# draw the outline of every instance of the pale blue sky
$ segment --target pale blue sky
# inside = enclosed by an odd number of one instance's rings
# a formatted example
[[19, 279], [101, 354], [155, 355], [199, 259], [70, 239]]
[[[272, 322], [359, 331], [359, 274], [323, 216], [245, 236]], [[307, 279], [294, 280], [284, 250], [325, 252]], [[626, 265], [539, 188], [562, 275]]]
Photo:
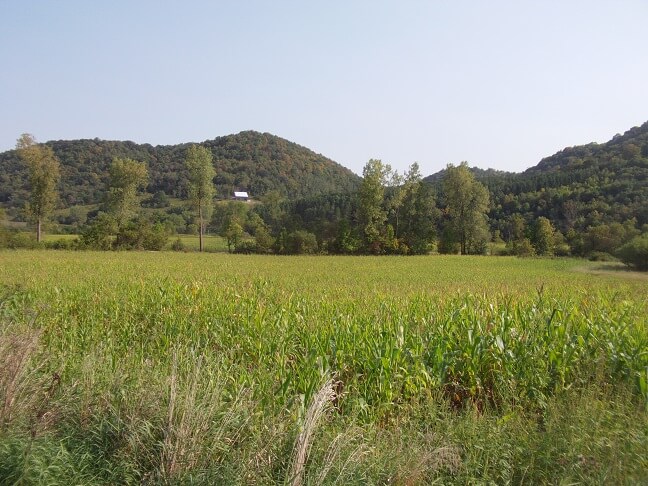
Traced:
[[162, 1], [56, 1], [0, 0], [0, 150], [12, 149], [20, 133], [32, 132], [39, 140], [89, 138], [115, 139], [160, 144], [201, 141], [244, 130], [267, 131], [311, 148], [359, 173], [369, 158], [379, 158], [400, 170], [417, 160], [425, 176], [462, 159], [476, 166], [520, 171], [568, 145], [606, 141], [616, 134], [648, 120], [648, 0], [426, 1]]

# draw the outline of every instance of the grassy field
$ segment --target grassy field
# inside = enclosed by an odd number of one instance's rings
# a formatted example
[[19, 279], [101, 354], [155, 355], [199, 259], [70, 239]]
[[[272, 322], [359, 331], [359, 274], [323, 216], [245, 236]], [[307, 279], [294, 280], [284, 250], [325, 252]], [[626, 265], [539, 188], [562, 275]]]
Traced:
[[[199, 251], [199, 237], [196, 235], [175, 235], [170, 237], [165, 249], [171, 249], [173, 244], [179, 239], [186, 250], [191, 251]], [[216, 235], [204, 235], [204, 248], [206, 252], [228, 252], [226, 239]]]
[[182, 253], [0, 251], [0, 284], [2, 288], [0, 344], [0, 483], [91, 484], [142, 483], [268, 484], [428, 484], [433, 483], [636, 484], [648, 481], [648, 280], [615, 267], [575, 260], [441, 256], [419, 257], [293, 257]]
[[[187, 251], [199, 251], [199, 237], [196, 235], [175, 235], [170, 237], [165, 249], [167, 250], [171, 250], [173, 244], [179, 239], [183, 246]], [[206, 252], [228, 252], [226, 239], [216, 235], [204, 235], [204, 247]], [[80, 236], [73, 234], [45, 234], [43, 238], [44, 242], [71, 241], [76, 239]]]

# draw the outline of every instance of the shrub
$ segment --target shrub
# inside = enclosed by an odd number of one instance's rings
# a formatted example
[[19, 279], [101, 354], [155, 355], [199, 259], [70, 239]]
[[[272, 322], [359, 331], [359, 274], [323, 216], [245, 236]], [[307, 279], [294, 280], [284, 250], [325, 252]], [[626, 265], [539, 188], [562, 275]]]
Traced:
[[614, 256], [606, 252], [598, 251], [593, 251], [588, 254], [588, 260], [598, 262], [610, 262], [619, 261]]
[[38, 243], [34, 234], [21, 231], [14, 232], [9, 232], [9, 237], [7, 241], [7, 247], [13, 249], [24, 248], [29, 249], [33, 249], [41, 247], [42, 245]]
[[78, 243], [78, 239], [65, 239], [61, 238], [56, 240], [50, 241], [45, 242], [44, 246], [49, 249], [62, 250], [70, 250], [77, 249]]
[[531, 242], [528, 238], [524, 238], [524, 239], [516, 241], [511, 242], [507, 245], [505, 251], [501, 254], [508, 255], [513, 255], [521, 257], [530, 257], [535, 255], [535, 249]]
[[243, 240], [238, 242], [234, 249], [234, 253], [243, 254], [262, 253], [264, 252], [259, 250], [255, 241], [249, 240]]
[[181, 239], [179, 237], [172, 243], [171, 248], [174, 251], [183, 251], [185, 250], [185, 246]]
[[81, 235], [80, 241], [82, 247], [99, 250], [110, 250], [112, 247], [113, 239], [113, 235], [116, 230], [116, 224], [113, 217], [105, 213], [100, 213], [84, 230]]
[[564, 243], [559, 243], [554, 246], [554, 255], [557, 256], [569, 256], [571, 252], [571, 248], [568, 244], [563, 242]]
[[318, 245], [316, 237], [314, 234], [303, 230], [298, 230], [287, 235], [286, 240], [286, 244], [283, 252], [289, 254], [315, 254], [318, 250]]
[[443, 233], [440, 239], [439, 238], [437, 249], [440, 254], [458, 254], [460, 251], [460, 245], [450, 230], [446, 229]]
[[153, 224], [147, 221], [140, 220], [131, 222], [120, 229], [116, 236], [114, 247], [117, 249], [127, 249], [150, 250], [157, 251], [162, 250], [168, 240], [168, 234], [164, 225], [159, 223]]
[[643, 234], [645, 235], [635, 237], [629, 242], [624, 245], [617, 250], [617, 254], [623, 263], [631, 267], [641, 271], [648, 271], [648, 234]]

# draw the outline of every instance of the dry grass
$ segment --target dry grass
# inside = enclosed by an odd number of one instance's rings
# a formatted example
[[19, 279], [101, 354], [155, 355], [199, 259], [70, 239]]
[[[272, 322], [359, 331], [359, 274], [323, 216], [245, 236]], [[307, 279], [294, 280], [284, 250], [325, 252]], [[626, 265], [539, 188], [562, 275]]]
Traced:
[[40, 387], [37, 370], [29, 366], [38, 349], [40, 332], [31, 330], [20, 333], [7, 333], [0, 336], [0, 427], [6, 427], [12, 422], [18, 413], [36, 409], [40, 397], [36, 392]]
[[301, 430], [296, 440], [292, 458], [289, 479], [289, 483], [293, 486], [300, 486], [303, 482], [305, 471], [305, 467], [312, 442], [312, 437], [322, 416], [335, 399], [334, 383], [333, 380], [328, 380], [319, 390], [314, 396], [307, 410]]
[[[179, 357], [176, 351], [174, 355], [171, 374], [169, 378], [169, 387], [168, 410], [163, 442], [161, 462], [162, 476], [168, 478], [177, 478], [201, 466], [208, 466], [210, 462], [218, 461], [227, 451], [231, 444], [236, 442], [247, 419], [241, 421], [249, 394], [244, 390], [230, 403], [222, 403], [219, 377], [211, 376], [205, 363], [205, 355], [192, 353], [189, 358]], [[182, 372], [178, 367], [181, 362], [195, 363]]]

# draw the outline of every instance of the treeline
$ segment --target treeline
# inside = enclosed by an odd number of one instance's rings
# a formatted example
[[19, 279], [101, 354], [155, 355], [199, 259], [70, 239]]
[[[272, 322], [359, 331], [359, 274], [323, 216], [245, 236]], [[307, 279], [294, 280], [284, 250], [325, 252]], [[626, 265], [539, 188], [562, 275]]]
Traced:
[[[645, 202], [648, 198], [648, 124], [600, 146], [595, 144], [564, 150], [521, 175], [502, 172], [470, 169], [466, 163], [452, 166], [425, 181], [415, 163], [402, 175], [380, 160], [370, 160], [364, 168], [361, 183], [299, 197], [272, 188], [248, 203], [219, 199], [223, 178], [216, 169], [222, 160], [214, 157], [214, 147], [188, 144], [175, 154], [177, 180], [182, 182], [174, 191], [184, 202], [180, 204], [162, 189], [151, 193], [151, 168], [145, 161], [115, 156], [106, 169], [107, 179], [95, 196], [101, 203], [93, 207], [75, 206], [58, 215], [58, 221], [81, 235], [75, 247], [109, 249], [162, 249], [174, 233], [200, 234], [210, 233], [222, 235], [230, 252], [292, 254], [426, 254], [431, 252], [473, 254], [585, 256], [594, 259], [609, 259], [634, 252], [641, 254], [648, 226]], [[38, 229], [43, 218], [51, 214], [59, 189], [63, 167], [51, 146], [36, 144], [31, 136], [22, 136], [16, 151], [27, 179], [26, 214]], [[522, 184], [528, 184], [533, 192], [510, 192]], [[5, 247], [13, 236], [5, 231]], [[179, 239], [174, 249], [183, 249]]]

